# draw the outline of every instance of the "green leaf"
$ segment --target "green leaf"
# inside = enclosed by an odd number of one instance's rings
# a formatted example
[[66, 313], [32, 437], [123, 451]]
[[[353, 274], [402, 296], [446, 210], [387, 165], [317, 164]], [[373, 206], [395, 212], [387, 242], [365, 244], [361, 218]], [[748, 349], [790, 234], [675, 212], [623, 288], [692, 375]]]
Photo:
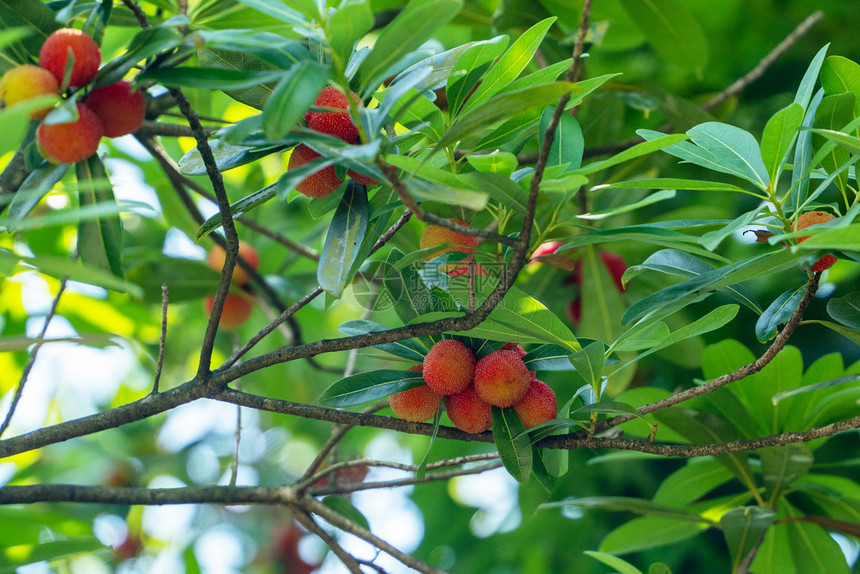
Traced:
[[507, 176], [502, 174], [485, 172], [473, 172], [458, 176], [458, 179], [473, 189], [480, 189], [501, 205], [515, 210], [521, 213], [526, 212], [527, 193], [518, 185]]
[[833, 249], [848, 251], [860, 251], [860, 223], [843, 227], [829, 228], [813, 235], [808, 239], [798, 245], [792, 247], [792, 250], [810, 250]]
[[[527, 335], [542, 342], [557, 344], [572, 351], [578, 351], [580, 347], [578, 341], [566, 324], [540, 302], [517, 288], [511, 287], [502, 302], [489, 316], [493, 321], [517, 332]], [[464, 276], [459, 276], [463, 281], [467, 281]]]
[[795, 97], [794, 102], [799, 104], [807, 110], [814, 93], [816, 84], [820, 74], [820, 70], [823, 64], [829, 46], [829, 42], [817, 52], [816, 56], [812, 60], [802, 79]]
[[757, 545], [759, 541], [771, 525], [776, 517], [776, 512], [768, 508], [744, 506], [730, 510], [723, 515], [720, 520], [720, 526], [723, 532], [732, 557], [732, 572], [736, 572], [744, 560]]
[[0, 130], [4, 135], [0, 142], [0, 155], [16, 150], [21, 144], [26, 135], [30, 125], [29, 113], [57, 103], [58, 99], [57, 95], [45, 95], [20, 102], [0, 110]]
[[[391, 343], [385, 343], [374, 346], [379, 349], [399, 357], [414, 361], [418, 363], [422, 363], [428, 350], [416, 340], [412, 339], [408, 339]], [[347, 321], [338, 326], [338, 331], [343, 334], [349, 336], [360, 335], [373, 332], [380, 332], [389, 330], [390, 328], [372, 321], [359, 319]]]
[[[272, 184], [261, 189], [230, 205], [230, 212], [234, 218], [239, 217], [261, 205], [278, 195], [278, 188], [277, 184]], [[204, 222], [197, 231], [194, 237], [194, 241], [198, 241], [203, 237], [212, 231], [221, 227], [222, 223], [220, 212], [212, 216]]]
[[800, 104], [794, 103], [777, 112], [767, 123], [764, 129], [761, 146], [761, 155], [771, 182], [777, 182], [782, 168], [804, 117], [804, 109]]
[[558, 249], [558, 251], [577, 248], [587, 245], [621, 242], [634, 241], [676, 249], [706, 257], [726, 261], [723, 257], [715, 254], [694, 244], [698, 241], [696, 237], [655, 225], [632, 225], [627, 227], [599, 229], [592, 227], [587, 228], [585, 232], [577, 235]]
[[367, 529], [371, 528], [366, 518], [357, 507], [352, 504], [349, 497], [343, 496], [326, 496], [320, 500], [325, 506], [362, 527]]
[[167, 284], [170, 302], [177, 302], [201, 299], [214, 294], [218, 286], [219, 274], [213, 271], [203, 262], [177, 258], [159, 257], [160, 258], [140, 262], [131, 266], [127, 273], [128, 280], [142, 287], [142, 297], [144, 302], [151, 303], [161, 303], [162, 297], [162, 284]]
[[821, 85], [828, 96], [850, 92], [855, 95], [855, 116], [860, 110], [860, 65], [849, 59], [838, 55], [832, 55], [825, 58], [821, 66], [820, 77]]
[[850, 328], [860, 329], [860, 292], [853, 292], [843, 297], [830, 299], [827, 304], [827, 311], [831, 318]]
[[404, 56], [417, 48], [433, 35], [437, 29], [455, 17], [462, 7], [462, 0], [413, 0], [382, 30], [375, 42], [371, 52], [360, 65], [358, 72], [361, 85], [365, 90], [373, 91], [392, 70], [393, 66]]
[[[639, 265], [629, 267], [622, 276], [622, 280], [625, 285], [636, 276], [647, 269], [667, 274], [689, 278], [714, 270], [710, 265], [690, 254], [682, 251], [671, 249], [664, 249], [654, 253]], [[754, 295], [746, 288], [741, 285], [736, 284], [721, 288], [720, 291], [759, 314], [763, 312]]]
[[298, 11], [294, 10], [279, 0], [238, 0], [239, 2], [273, 18], [282, 22], [292, 25], [299, 25], [297, 26], [307, 25], [306, 21]]
[[526, 483], [531, 473], [533, 461], [533, 454], [531, 442], [520, 419], [513, 408], [503, 408], [492, 406], [492, 429], [494, 440], [502, 462], [509, 473], [520, 483]]
[[[107, 270], [119, 277], [123, 277], [122, 254], [122, 227], [117, 209], [115, 214], [91, 219], [81, 220], [78, 227], [77, 251], [81, 259], [86, 265]], [[107, 173], [98, 155], [94, 155], [87, 160], [76, 164], [76, 172], [79, 191], [79, 202], [82, 207], [103, 204], [115, 203], [115, 199]]]
[[430, 457], [431, 450], [437, 436], [441, 421], [442, 414], [444, 410], [444, 402], [439, 405], [433, 420], [433, 427], [428, 446], [424, 456], [418, 466], [416, 473], [417, 480], [422, 481], [425, 479], [426, 473], [426, 467]]
[[753, 209], [740, 215], [728, 224], [716, 230], [703, 234], [699, 239], [699, 243], [707, 249], [712, 251], [716, 249], [722, 241], [749, 225], [760, 217], [760, 212], [764, 209], [764, 205], [759, 205]]
[[758, 451], [761, 462], [762, 475], [768, 495], [768, 500], [776, 501], [780, 495], [794, 483], [808, 472], [814, 461], [813, 454], [808, 446], [801, 444], [791, 444], [780, 447], [765, 448]]
[[766, 196], [727, 183], [673, 178], [656, 178], [654, 179], [645, 179], [597, 185], [590, 189], [596, 191], [606, 189], [664, 189], [683, 190], [706, 191], [727, 191], [752, 195], [763, 199]]
[[[849, 574], [849, 569], [845, 557], [836, 541], [831, 538], [828, 532], [820, 526], [806, 522], [791, 521], [787, 523], [789, 546], [798, 573], [809, 574]], [[798, 517], [803, 515], [799, 511], [786, 503], [789, 517]]]
[[659, 563], [654, 563], [649, 567], [648, 574], [672, 574], [671, 570], [666, 564], [657, 562]]
[[547, 32], [555, 21], [555, 16], [541, 21], [524, 32], [511, 46], [493, 67], [489, 70], [479, 86], [466, 102], [463, 109], [464, 113], [487, 101], [513, 81], [531, 60]]
[[398, 270], [396, 263], [403, 258], [403, 253], [396, 248], [391, 251], [386, 262], [383, 283], [387, 295], [394, 305], [394, 310], [404, 324], [408, 324], [418, 318], [438, 310], [437, 303], [438, 298], [432, 293], [421, 276], [413, 266], [409, 265]]
[[764, 312], [758, 319], [754, 330], [759, 341], [764, 343], [775, 337], [780, 325], [785, 324], [798, 308], [806, 290], [806, 285], [802, 285], [795, 288], [787, 290], [776, 299]]
[[350, 271], [358, 254], [368, 226], [369, 211], [366, 187], [362, 184], [356, 184], [350, 180], [330, 225], [317, 269], [317, 276], [320, 287], [333, 297], [340, 298], [346, 286], [352, 279]]
[[[808, 196], [809, 180], [809, 169], [812, 158], [812, 134], [809, 130], [813, 125], [816, 112], [824, 95], [823, 90], [819, 90], [811, 102], [803, 102], [807, 107], [795, 148], [794, 160], [792, 168], [791, 185], [788, 192], [790, 195], [787, 204], [792, 211], [799, 211]], [[795, 99], [796, 103], [801, 96], [799, 91]], [[804, 76], [805, 83], [808, 76]], [[812, 78], [813, 83], [816, 78]]]
[[374, 22], [374, 16], [367, 0], [348, 0], [341, 4], [328, 19], [328, 37], [333, 51], [340, 56], [343, 61], [347, 61], [352, 53], [356, 42], [363, 36], [372, 29]]
[[631, 512], [637, 514], [681, 520], [687, 522], [689, 528], [689, 522], [694, 522], [710, 524], [709, 520], [693, 512], [648, 500], [630, 497], [602, 496], [592, 496], [594, 497], [569, 498], [559, 501], [542, 504], [540, 508], [544, 509], [570, 507], [570, 506], [587, 510], [594, 509], [609, 511]]
[[573, 370], [574, 368], [569, 358], [570, 352], [564, 348], [556, 345], [544, 344], [529, 351], [522, 359], [530, 371], [558, 371]]
[[[718, 444], [732, 441], [740, 438], [735, 428], [721, 418], [711, 413], [680, 407], [670, 407], [654, 414], [659, 422], [668, 426], [695, 444], [699, 445]], [[737, 452], [714, 457], [737, 477], [749, 490], [757, 489], [748, 460], [747, 452]]]
[[47, 541], [41, 541], [37, 543], [20, 545], [6, 549], [5, 555], [10, 558], [16, 557], [8, 561], [4, 558], [4, 563], [0, 572], [11, 574], [16, 573], [18, 569], [27, 565], [50, 561], [57, 561], [78, 554], [91, 554], [105, 549], [104, 545], [94, 537], [81, 536], [72, 538]]
[[[550, 166], [559, 165], [567, 165], [570, 170], [580, 169], [583, 156], [584, 146], [584, 139], [580, 125], [574, 117], [568, 114], [562, 114], [555, 135], [546, 165]], [[539, 134], [541, 134], [542, 144], [554, 111], [554, 107], [549, 107], [541, 114]]]
[[570, 355], [569, 360], [573, 367], [592, 388], [599, 397], [600, 382], [605, 363], [605, 349], [604, 344], [600, 341], [595, 341], [580, 350]]
[[450, 111], [454, 116], [458, 113], [466, 97], [488, 69], [491, 64], [502, 52], [508, 46], [509, 36], [501, 35], [488, 40], [474, 43], [465, 51], [459, 57], [447, 80], [446, 93]]
[[710, 458], [690, 459], [687, 464], [674, 472], [663, 480], [653, 498], [654, 502], [678, 507], [682, 507], [703, 498], [714, 489], [724, 484], [733, 478], [732, 473], [717, 461]]
[[676, 194], [676, 190], [662, 190], [649, 195], [639, 201], [628, 203], [605, 209], [578, 215], [577, 218], [588, 220], [597, 220], [616, 215], [630, 212], [655, 203], [675, 198]]
[[[816, 112], [813, 124], [817, 129], [812, 130], [812, 146], [815, 151], [823, 151], [824, 138], [836, 141], [841, 147], [834, 147], [820, 159], [820, 165], [829, 175], [835, 172], [850, 158], [850, 148], [851, 136], [844, 135], [836, 135], [847, 124], [852, 121], [856, 98], [852, 92], [823, 97]], [[848, 180], [847, 171], [837, 175], [837, 183], [840, 189], [844, 190]], [[818, 130], [828, 130], [836, 134], [822, 133]]]
[[325, 85], [328, 78], [328, 67], [313, 61], [302, 61], [285, 71], [274, 90], [267, 100], [263, 108], [262, 117], [265, 135], [272, 140], [277, 140], [287, 135], [300, 120]]
[[466, 157], [467, 162], [479, 172], [487, 172], [506, 176], [510, 176], [516, 169], [518, 165], [518, 161], [516, 155], [512, 153], [499, 150], [495, 150], [488, 154], [471, 154]]
[[614, 569], [620, 574], [643, 574], [640, 570], [622, 559], [610, 554], [592, 551], [583, 551], [585, 555], [589, 556]]
[[14, 194], [7, 213], [8, 219], [20, 219], [25, 217], [53, 188], [62, 178], [69, 168], [69, 164], [47, 164], [31, 172]]
[[621, 163], [661, 150], [670, 151], [666, 148], [671, 148], [678, 145], [689, 137], [683, 134], [671, 134], [667, 135], [660, 133], [658, 137], [649, 139], [648, 141], [640, 143], [613, 156], [607, 159], [589, 164], [574, 171], [574, 173], [582, 175], [587, 175], [598, 172]]
[[[763, 191], [767, 189], [769, 178], [756, 140], [750, 133], [730, 125], [714, 122], [708, 122], [687, 130], [692, 142], [680, 142], [663, 150], [688, 162], [719, 172], [731, 174], [751, 182]], [[640, 129], [636, 133], [648, 141], [666, 137], [662, 132]]]
[[[443, 185], [433, 185], [416, 178], [410, 178], [404, 182], [411, 195], [418, 201], [434, 201], [454, 206], [458, 206], [477, 211], [484, 209], [487, 204], [488, 194], [461, 187], [450, 187]], [[462, 181], [469, 183], [468, 178]], [[508, 179], [501, 176], [502, 179]]]
[[320, 402], [330, 407], [342, 407], [358, 405], [374, 400], [384, 398], [394, 393], [417, 387], [425, 384], [422, 374], [411, 371], [403, 371], [386, 369], [367, 372], [340, 379], [327, 388], [320, 397]]
[[96, 286], [122, 293], [128, 293], [137, 298], [142, 297], [142, 290], [137, 285], [116, 276], [110, 271], [84, 264], [79, 261], [64, 257], [44, 255], [33, 257], [20, 256], [11, 251], [0, 248], [0, 265], [15, 265], [20, 262], [33, 267], [41, 273], [60, 279], [67, 278], [71, 280]]
[[696, 536], [709, 526], [704, 523], [692, 523], [688, 520], [661, 516], [643, 516], [632, 519], [611, 531], [602, 540], [599, 547], [601, 551], [614, 554], [623, 554], [645, 550], [661, 546], [673, 545]]
[[702, 70], [707, 63], [709, 55], [708, 44], [704, 32], [696, 19], [683, 3], [673, 0], [649, 0], [645, 2], [637, 0], [621, 0], [622, 5], [638, 28], [648, 41], [664, 58], [677, 65], [690, 70]]
[[24, 28], [29, 32], [20, 42], [16, 42], [9, 47], [5, 47], [4, 50], [14, 56], [16, 65], [38, 60], [41, 47], [44, 42], [51, 33], [63, 26], [57, 21], [55, 12], [46, 4], [38, 0], [1, 0], [0, 5], [0, 20], [3, 24], [3, 29]]
[[137, 76], [139, 81], [153, 81], [170, 87], [190, 87], [209, 90], [233, 90], [254, 87], [264, 83], [278, 81], [285, 74], [280, 71], [235, 70], [216, 68], [178, 67], [174, 68], [151, 68]]
[[556, 82], [547, 84], [529, 87], [500, 94], [479, 105], [473, 107], [459, 116], [453, 125], [436, 144], [435, 150], [455, 143], [476, 131], [512, 114], [535, 108], [541, 108], [549, 104], [556, 102], [564, 95], [579, 89], [576, 84], [568, 82]]

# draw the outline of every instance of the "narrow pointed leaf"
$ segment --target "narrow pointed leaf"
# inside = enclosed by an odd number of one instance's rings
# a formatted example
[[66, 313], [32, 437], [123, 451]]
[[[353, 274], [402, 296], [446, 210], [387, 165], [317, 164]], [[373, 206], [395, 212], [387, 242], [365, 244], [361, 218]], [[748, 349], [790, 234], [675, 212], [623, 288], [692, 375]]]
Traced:
[[775, 337], [780, 325], [785, 324], [798, 308], [806, 289], [806, 285], [802, 285], [788, 290], [779, 296], [764, 312], [757, 320], [755, 328], [756, 335], [759, 341], [764, 343]]
[[728, 511], [720, 518], [720, 525], [726, 539], [732, 558], [733, 567], [732, 572], [736, 571], [744, 560], [756, 546], [776, 517], [776, 513], [772, 510], [767, 508], [745, 506]]
[[362, 184], [355, 184], [351, 179], [332, 220], [320, 258], [317, 273], [319, 284], [325, 291], [335, 298], [339, 298], [347, 284], [352, 279], [350, 272], [358, 254], [368, 226], [369, 210], [366, 187]]
[[[119, 277], [123, 277], [124, 273], [122, 262], [122, 227], [118, 213], [92, 219], [81, 220], [78, 227], [77, 251], [82, 261], [90, 266], [107, 270]], [[79, 191], [79, 201], [81, 206], [115, 203], [115, 199], [107, 172], [97, 154], [75, 165]]]
[[421, 373], [385, 369], [362, 373], [341, 379], [329, 386], [320, 397], [320, 402], [328, 406], [338, 407], [354, 406], [386, 397], [391, 394], [420, 386], [425, 383]]
[[492, 429], [495, 443], [503, 464], [508, 471], [518, 482], [523, 483], [527, 482], [531, 473], [533, 461], [533, 454], [531, 442], [528, 435], [524, 433], [524, 426], [513, 408], [503, 408], [492, 406]]

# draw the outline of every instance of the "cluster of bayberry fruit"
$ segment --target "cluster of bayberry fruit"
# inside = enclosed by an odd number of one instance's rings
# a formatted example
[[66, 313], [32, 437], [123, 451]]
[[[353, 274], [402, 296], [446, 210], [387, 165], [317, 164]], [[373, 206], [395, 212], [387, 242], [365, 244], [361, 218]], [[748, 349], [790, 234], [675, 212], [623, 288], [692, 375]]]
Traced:
[[[52, 33], [45, 41], [40, 50], [38, 65], [24, 64], [8, 70], [0, 80], [0, 100], [5, 107], [46, 95], [57, 95], [64, 92], [75, 101], [77, 119], [57, 124], [46, 117], [54, 106], [50, 106], [31, 112], [31, 120], [43, 119], [35, 135], [45, 157], [59, 163], [73, 163], [85, 160], [96, 152], [102, 136], [112, 138], [134, 133], [141, 126], [145, 115], [144, 95], [125, 80], [85, 91], [97, 74], [102, 59], [99, 45], [87, 34], [77, 29], [63, 28]], [[68, 63], [70, 53], [74, 61]]]
[[[253, 311], [254, 301], [253, 297], [245, 292], [251, 282], [251, 277], [238, 263], [234, 268], [231, 280], [232, 285], [237, 288], [238, 293], [227, 293], [219, 321], [219, 327], [223, 329], [237, 329], [247, 321]], [[251, 268], [255, 270], [259, 268], [260, 259], [257, 250], [249, 244], [240, 239], [238, 250], [239, 257], [245, 260]], [[226, 252], [221, 246], [217, 246], [210, 251], [207, 261], [208, 266], [215, 271], [221, 273], [226, 259]], [[204, 301], [204, 308], [207, 315], [211, 314], [215, 296], [208, 296]]]
[[[321, 90], [312, 105], [312, 109], [305, 113], [305, 122], [308, 128], [317, 132], [337, 137], [350, 144], [356, 144], [359, 138], [359, 132], [349, 114], [349, 101], [345, 93], [333, 86], [327, 86]], [[296, 190], [310, 198], [324, 198], [336, 190], [345, 181], [338, 177], [334, 166], [328, 166], [305, 178], [295, 186]], [[292, 150], [288, 164], [288, 171], [295, 169], [321, 156], [306, 144], [301, 144]], [[371, 178], [350, 169], [346, 172], [354, 181], [367, 185], [374, 185], [378, 183]], [[360, 100], [354, 92], [349, 92], [354, 104], [359, 106]], [[324, 111], [325, 108], [344, 111]], [[313, 108], [324, 108], [323, 110]]]
[[462, 342], [452, 339], [445, 339], [434, 344], [421, 365], [413, 365], [408, 370], [422, 373], [425, 384], [390, 396], [389, 403], [395, 414], [405, 420], [417, 422], [434, 418], [444, 399], [446, 411], [452, 423], [460, 430], [474, 434], [488, 430], [492, 424], [492, 406], [514, 408], [526, 429], [556, 418], [557, 400], [554, 391], [545, 383], [536, 379], [534, 371], [529, 371], [522, 359], [526, 353], [518, 343], [507, 343], [500, 349], [477, 360], [472, 351]]

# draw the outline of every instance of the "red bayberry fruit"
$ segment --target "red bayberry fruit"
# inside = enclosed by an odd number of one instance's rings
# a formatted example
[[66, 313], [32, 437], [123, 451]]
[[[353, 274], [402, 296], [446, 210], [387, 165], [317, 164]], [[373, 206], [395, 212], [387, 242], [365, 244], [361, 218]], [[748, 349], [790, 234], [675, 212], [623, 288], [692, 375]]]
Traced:
[[[337, 177], [334, 166], [329, 166], [307, 177], [295, 186], [296, 190], [308, 197], [315, 198], [322, 198], [326, 197], [336, 190], [344, 181]], [[288, 170], [295, 169], [321, 156], [309, 147], [302, 144], [293, 149], [288, 164]]]
[[543, 382], [536, 379], [532, 379], [524, 396], [514, 407], [523, 425], [527, 429], [555, 418], [557, 411], [557, 399], [554, 391], [547, 385]]
[[475, 366], [475, 358], [472, 352], [466, 345], [459, 341], [450, 339], [446, 339], [438, 342], [432, 347], [426, 356], [423, 365], [423, 377], [429, 388], [440, 394], [447, 395], [461, 392], [472, 383]]
[[[353, 123], [348, 111], [338, 112], [315, 111], [310, 110], [305, 113], [305, 120], [308, 127], [315, 131], [335, 136], [349, 143], [355, 143], [359, 135], [357, 128]], [[313, 103], [314, 106], [325, 108], [333, 108], [343, 110], [348, 110], [349, 103], [345, 94], [334, 86], [328, 86], [322, 89]], [[351, 93], [354, 101], [358, 100], [357, 94]]]
[[39, 58], [39, 66], [51, 72], [61, 85], [68, 60], [68, 51], [71, 50], [74, 56], [72, 71], [69, 83], [69, 87], [77, 87], [85, 85], [90, 82], [97, 73], [101, 60], [100, 48], [89, 35], [79, 30], [68, 28], [64, 28], [54, 32], [46, 39], [41, 48]]
[[138, 90], [132, 89], [132, 84], [127, 81], [121, 81], [94, 90], [87, 96], [85, 103], [96, 115], [101, 122], [105, 136], [110, 138], [119, 137], [133, 133], [142, 125], [145, 115], [146, 106], [143, 94]]
[[506, 407], [512, 406], [522, 399], [528, 388], [531, 379], [528, 369], [516, 351], [512, 350], [498, 350], [480, 359], [475, 365], [474, 382], [475, 388], [479, 396], [485, 401], [495, 406]]
[[492, 426], [491, 405], [480, 398], [473, 385], [458, 393], [445, 397], [446, 412], [456, 428], [468, 433], [475, 434], [488, 430]]
[[[796, 231], [815, 225], [827, 222], [836, 219], [834, 215], [827, 212], [819, 211], [809, 211], [800, 215], [793, 226], [793, 230]], [[821, 272], [833, 266], [838, 259], [832, 254], [827, 254], [814, 263], [810, 269], [814, 272]], [[810, 236], [802, 236], [797, 238], [798, 243], [805, 241]]]
[[60, 124], [48, 124], [43, 120], [37, 130], [37, 139], [48, 158], [60, 163], [74, 163], [85, 160], [96, 153], [102, 134], [102, 128], [98, 119], [94, 113], [82, 104], [77, 104], [78, 119], [74, 121]]

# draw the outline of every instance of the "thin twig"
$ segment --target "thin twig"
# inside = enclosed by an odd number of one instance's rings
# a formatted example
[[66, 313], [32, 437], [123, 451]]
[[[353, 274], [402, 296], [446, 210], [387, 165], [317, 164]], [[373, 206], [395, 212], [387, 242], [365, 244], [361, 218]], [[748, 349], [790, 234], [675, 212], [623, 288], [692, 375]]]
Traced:
[[11, 424], [11, 420], [16, 410], [23, 393], [24, 389], [30, 373], [33, 367], [38, 353], [44, 343], [48, 327], [56, 313], [60, 299], [67, 285], [67, 278], [62, 279], [57, 293], [53, 300], [45, 319], [39, 334], [31, 351], [26, 364], [24, 368], [8, 411], [0, 427], [0, 438]]
[[162, 283], [162, 311], [161, 332], [159, 342], [159, 349], [152, 391], [153, 395], [159, 393], [159, 384], [162, 372], [166, 346], [167, 323], [168, 301], [168, 287], [166, 283]]
[[[229, 487], [235, 487], [238, 475], [242, 422], [242, 409], [241, 405], [236, 405], [236, 426], [231, 475], [229, 483]], [[241, 391], [241, 382], [237, 380], [236, 388]]]
[[352, 574], [362, 574], [358, 561], [351, 555], [342, 548], [335, 538], [330, 535], [315, 522], [311, 515], [306, 512], [297, 504], [293, 509], [293, 515], [296, 521], [306, 528], [310, 532], [319, 537], [343, 563]]
[[[791, 336], [799, 325], [806, 310], [817, 292], [821, 274], [816, 273], [809, 282], [800, 304], [768, 349], [761, 356], [751, 363], [701, 385], [682, 391], [664, 399], [647, 404], [637, 409], [639, 415], [655, 412], [708, 393], [712, 392], [721, 387], [744, 378], [759, 371], [772, 361], [785, 346]], [[598, 423], [591, 432], [596, 432], [613, 427], [633, 419], [637, 415], [621, 415]], [[580, 431], [580, 437], [585, 431]]]

